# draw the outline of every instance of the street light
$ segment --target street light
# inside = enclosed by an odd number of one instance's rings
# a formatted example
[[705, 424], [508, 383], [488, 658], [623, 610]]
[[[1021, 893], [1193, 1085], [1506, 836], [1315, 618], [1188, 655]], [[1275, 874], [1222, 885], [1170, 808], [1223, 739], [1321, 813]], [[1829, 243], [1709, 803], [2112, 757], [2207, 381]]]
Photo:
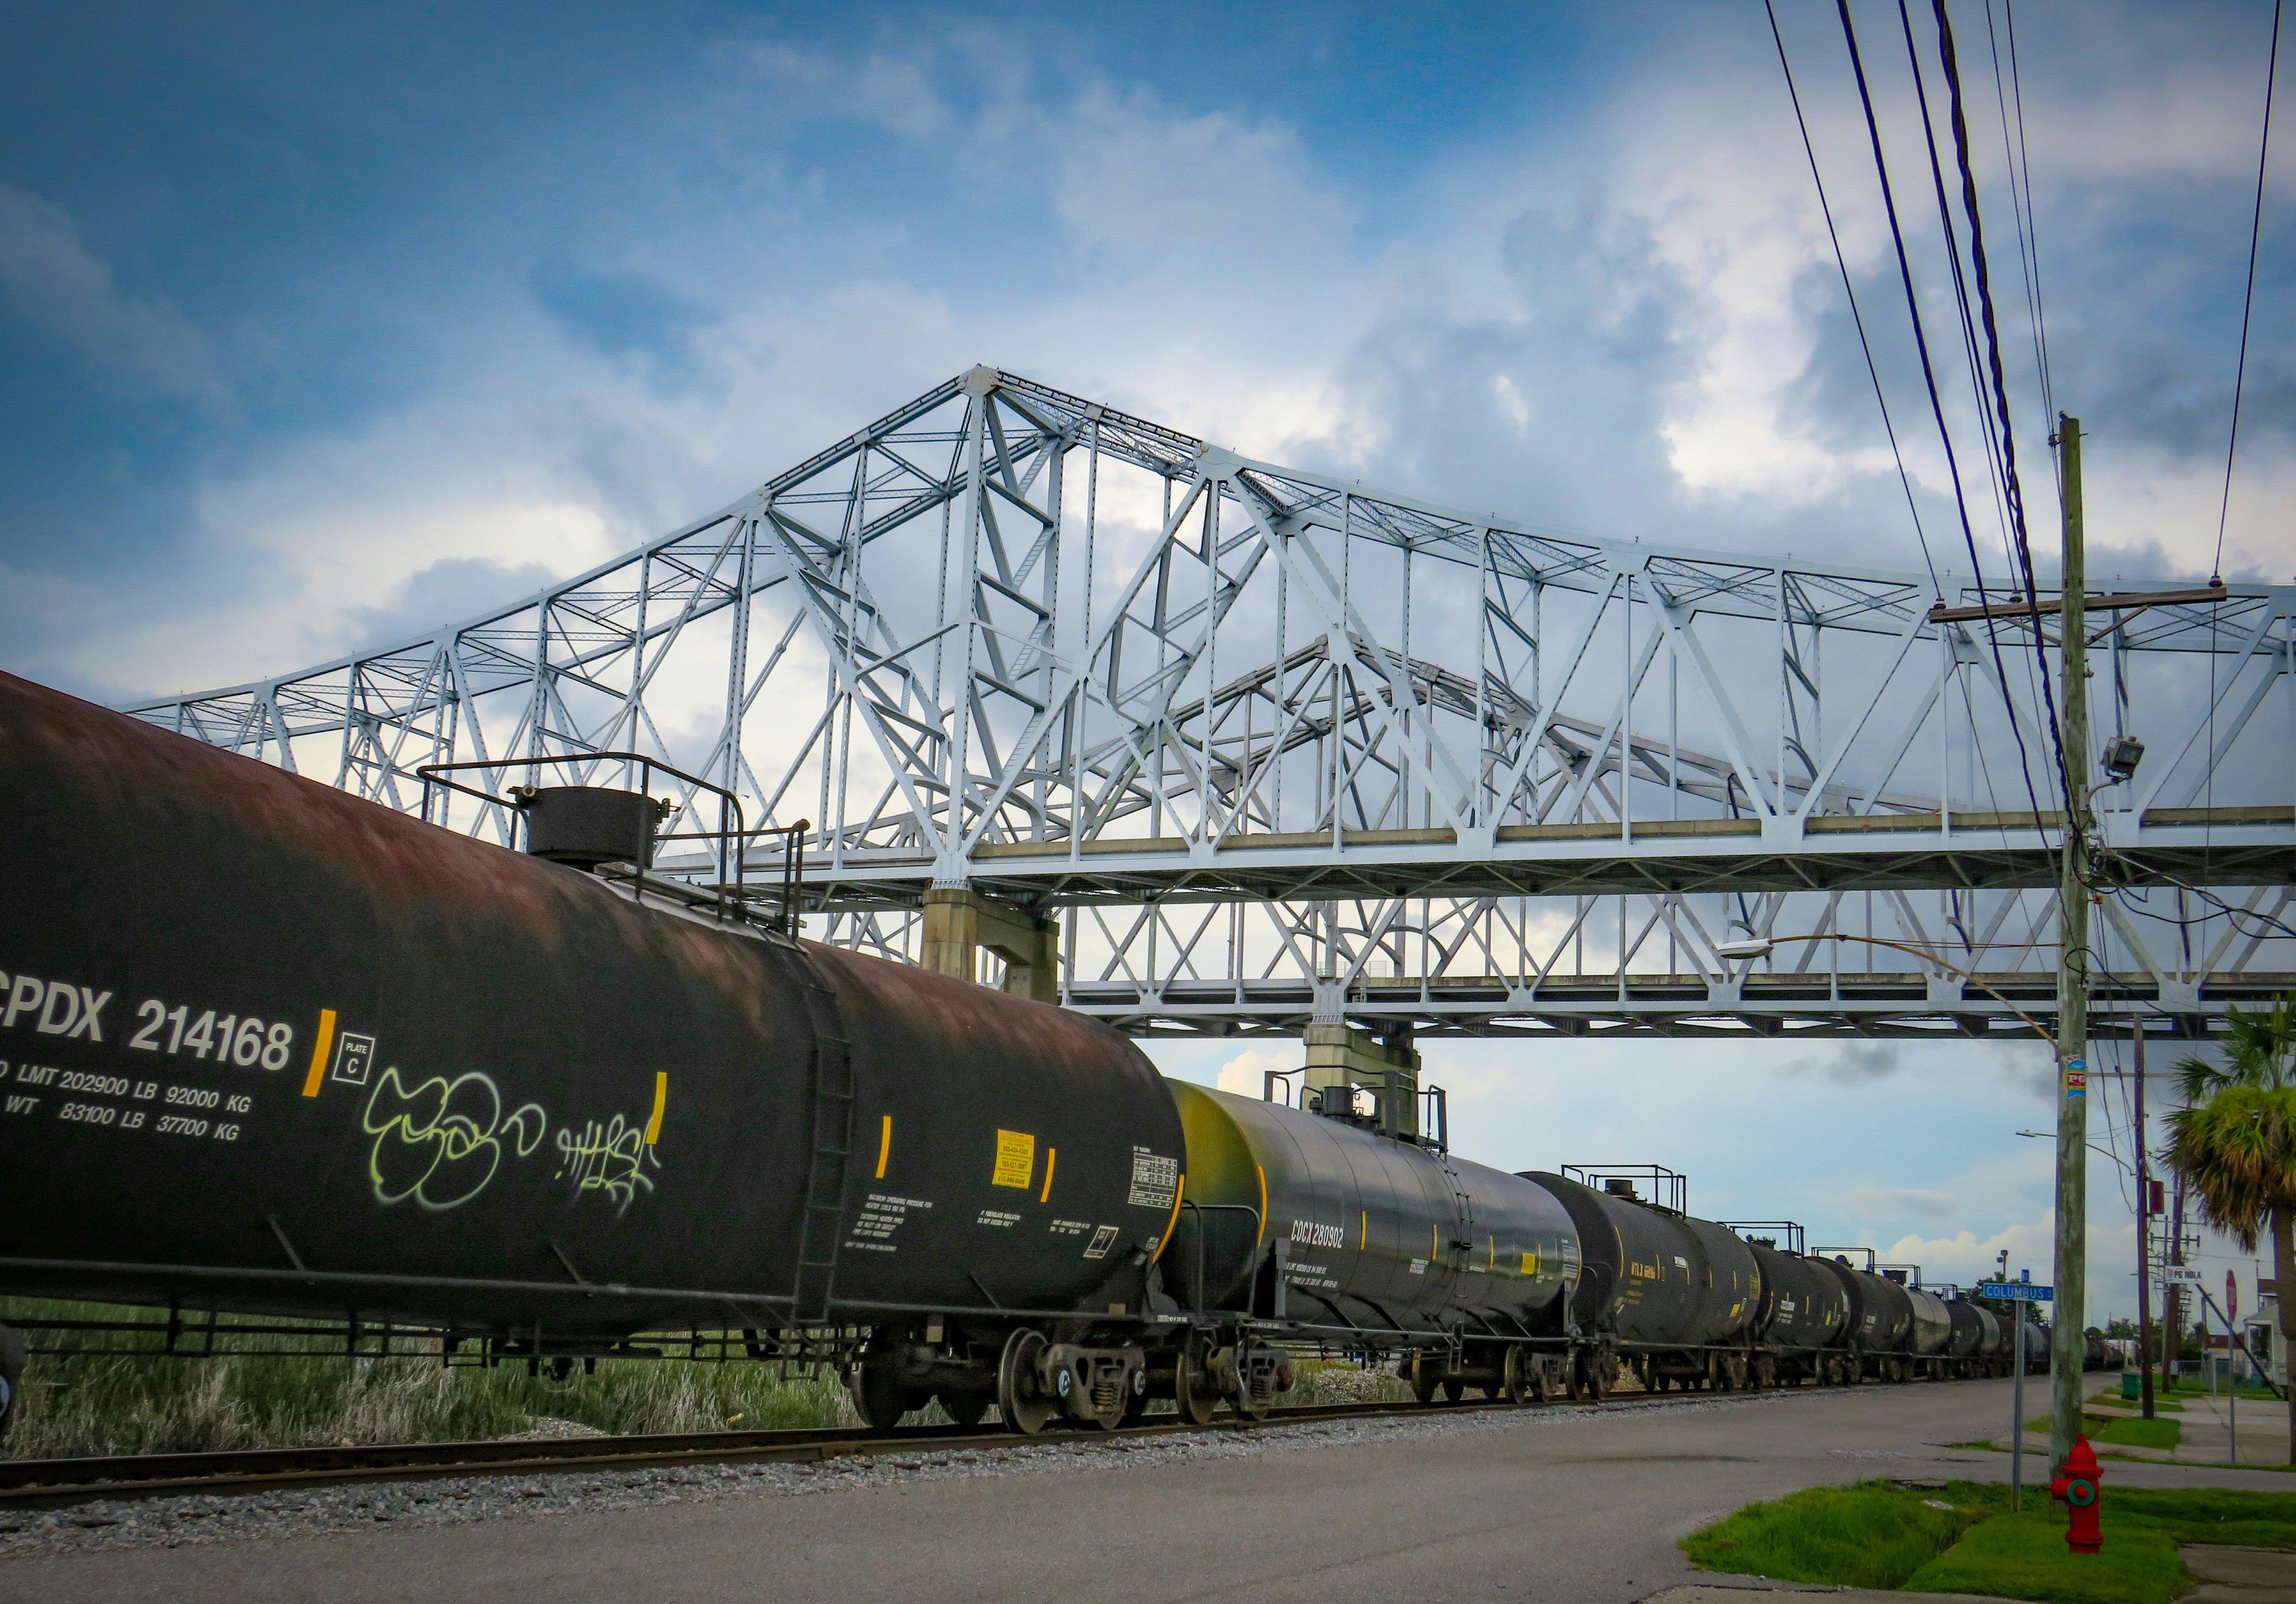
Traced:
[[[2130, 1165], [2121, 1159], [2110, 1149], [2091, 1142], [2086, 1144], [2091, 1151], [2103, 1155], [2133, 1177], [2136, 1173]], [[2051, 1133], [2028, 1130], [2021, 1130], [2015, 1133], [2018, 1137], [2055, 1140], [2055, 1133]]]
[[1924, 959], [1988, 993], [2054, 1048], [2055, 1037], [2035, 1019], [1977, 976], [1953, 964], [1926, 948], [1883, 938], [1838, 932], [1759, 937], [1720, 944], [1714, 948], [1717, 954], [1726, 960], [1755, 959], [1769, 955], [1776, 945], [1785, 943], [1836, 940], [1854, 941], [1890, 948]]

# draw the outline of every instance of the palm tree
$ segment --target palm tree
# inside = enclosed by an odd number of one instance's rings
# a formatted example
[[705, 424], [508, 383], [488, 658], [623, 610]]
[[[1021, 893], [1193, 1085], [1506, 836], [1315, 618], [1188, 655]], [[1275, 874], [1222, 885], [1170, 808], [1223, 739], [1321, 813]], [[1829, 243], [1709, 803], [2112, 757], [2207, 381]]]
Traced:
[[[2224, 1068], [2189, 1057], [2177, 1066], [2189, 1106], [2171, 1117], [2169, 1160], [2197, 1196], [2202, 1217], [2253, 1253], [2267, 1230], [2272, 1238], [2276, 1287], [2296, 1292], [2296, 1002], [2284, 999], [2261, 1013], [2231, 1011]], [[2284, 1356], [2288, 1352], [2288, 1319], [2284, 1293], [2276, 1298], [2276, 1338]], [[2296, 1465], [2296, 1387], [2289, 1391], [2290, 1462]]]
[[2246, 1012], [2235, 1006], [2228, 1010], [2226, 1034], [2220, 1049], [2226, 1062], [2222, 1068], [2197, 1056], [2188, 1056], [2176, 1066], [2185, 1104], [2195, 1108], [2226, 1086], [2242, 1085], [2276, 1090], [2296, 1084], [2296, 997], [2284, 997], [2259, 1012]]

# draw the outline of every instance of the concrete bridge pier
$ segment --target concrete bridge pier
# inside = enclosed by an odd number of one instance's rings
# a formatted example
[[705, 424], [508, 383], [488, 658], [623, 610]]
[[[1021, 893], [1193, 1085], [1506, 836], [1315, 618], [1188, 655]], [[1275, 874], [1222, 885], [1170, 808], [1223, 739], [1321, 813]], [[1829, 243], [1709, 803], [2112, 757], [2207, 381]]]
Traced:
[[1048, 1003], [1059, 1002], [1056, 924], [1021, 909], [962, 888], [927, 888], [922, 896], [922, 966], [936, 972], [968, 980], [977, 978], [977, 952], [985, 947], [1006, 963], [1003, 992]]

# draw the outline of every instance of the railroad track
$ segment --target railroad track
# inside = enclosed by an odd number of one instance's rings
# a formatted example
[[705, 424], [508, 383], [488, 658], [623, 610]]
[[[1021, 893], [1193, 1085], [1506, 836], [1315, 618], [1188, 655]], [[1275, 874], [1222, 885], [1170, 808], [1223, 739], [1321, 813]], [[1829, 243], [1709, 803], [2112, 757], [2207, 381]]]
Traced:
[[[1227, 1416], [1201, 1428], [1163, 1416], [1113, 1430], [1060, 1429], [1033, 1437], [956, 1426], [907, 1428], [888, 1433], [857, 1428], [644, 1435], [559, 1439], [261, 1450], [52, 1460], [0, 1461], [0, 1510], [67, 1506], [99, 1499], [141, 1499], [191, 1494], [241, 1494], [348, 1484], [750, 1462], [816, 1462], [852, 1456], [897, 1455], [1060, 1444], [1092, 1447], [1142, 1437], [1207, 1431], [1240, 1433], [1316, 1420], [1475, 1413], [1526, 1407], [1493, 1400], [1431, 1404], [1374, 1403], [1277, 1408], [1259, 1421]], [[1613, 1412], [1710, 1395], [1613, 1397], [1598, 1408]]]

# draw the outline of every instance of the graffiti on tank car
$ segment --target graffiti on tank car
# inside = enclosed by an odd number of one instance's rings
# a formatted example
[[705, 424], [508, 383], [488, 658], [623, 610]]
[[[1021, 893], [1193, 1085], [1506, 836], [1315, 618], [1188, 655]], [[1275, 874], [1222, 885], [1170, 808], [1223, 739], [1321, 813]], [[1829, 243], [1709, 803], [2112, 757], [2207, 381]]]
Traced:
[[474, 1070], [452, 1079], [434, 1076], [407, 1091], [395, 1065], [381, 1072], [362, 1117], [363, 1130], [374, 1139], [369, 1157], [369, 1178], [378, 1201], [390, 1206], [411, 1199], [426, 1210], [443, 1211], [461, 1206], [483, 1192], [498, 1170], [505, 1145], [519, 1158], [529, 1156], [540, 1143], [549, 1121], [541, 1106], [529, 1102], [504, 1116], [500, 1092], [489, 1076]]
[[661, 1166], [655, 1149], [645, 1142], [645, 1125], [632, 1122], [618, 1112], [608, 1121], [587, 1119], [579, 1130], [562, 1125], [554, 1138], [562, 1162], [556, 1178], [571, 1178], [577, 1199], [592, 1192], [602, 1193], [617, 1205], [617, 1214], [625, 1213], [638, 1193], [653, 1191], [653, 1181], [644, 1171]]

